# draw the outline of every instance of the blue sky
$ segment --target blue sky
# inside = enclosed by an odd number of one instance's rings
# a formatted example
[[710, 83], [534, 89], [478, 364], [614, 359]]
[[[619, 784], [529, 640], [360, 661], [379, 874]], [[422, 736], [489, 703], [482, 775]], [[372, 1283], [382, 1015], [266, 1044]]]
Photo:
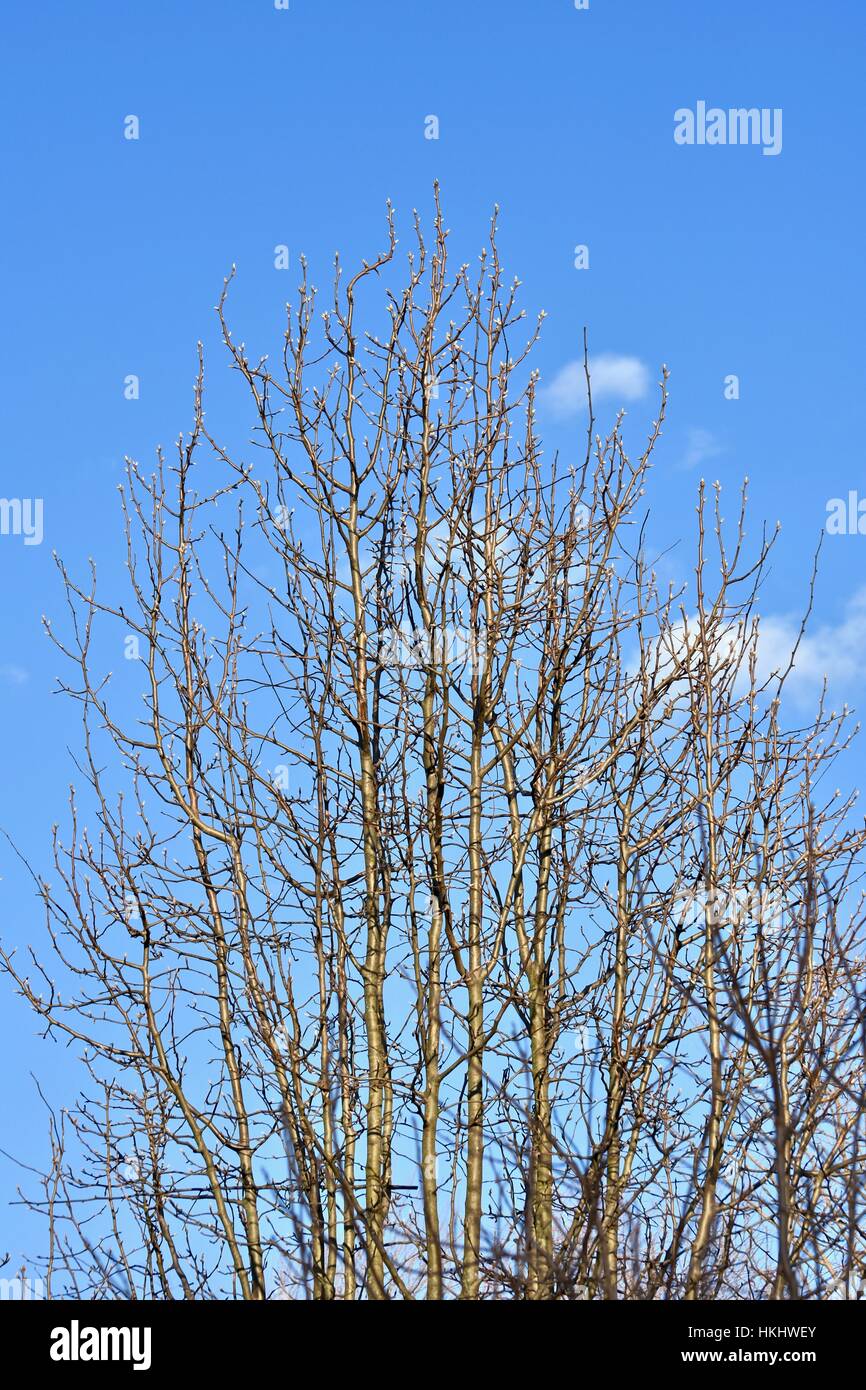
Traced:
[[[40, 615], [61, 612], [53, 548], [75, 569], [93, 554], [108, 587], [122, 564], [116, 493], [125, 454], [145, 462], [189, 425], [197, 339], [218, 363], [213, 305], [232, 262], [239, 266], [231, 313], [239, 335], [263, 353], [278, 343], [300, 252], [324, 286], [336, 248], [348, 265], [383, 245], [385, 200], [390, 196], [407, 235], [412, 207], [429, 216], [433, 178], [439, 179], [458, 264], [484, 245], [492, 204], [500, 203], [502, 259], [524, 281], [524, 305], [549, 312], [537, 360], [548, 388], [579, 354], [584, 323], [609, 390], [598, 402], [601, 423], [626, 396], [636, 451], [654, 412], [653, 384], [663, 361], [672, 369], [669, 421], [657, 455], [650, 533], [660, 546], [683, 540], [668, 562], [674, 577], [687, 575], [698, 477], [719, 478], [732, 495], [749, 474], [754, 538], [763, 519], [784, 527], [761, 607], [782, 646], [806, 598], [809, 570], [830, 498], [866, 492], [864, 461], [862, 75], [866, 14], [859, 0], [730, 0], [719, 4], [594, 0], [581, 12], [568, 0], [408, 3], [404, 0], [292, 0], [286, 12], [266, 0], [88, 0], [76, 6], [45, 0], [7, 11], [2, 30], [3, 330], [0, 340], [0, 496], [44, 499], [43, 544], [0, 535], [0, 707], [4, 729], [0, 824], [39, 867], [48, 868], [51, 823], [63, 819], [78, 717], [52, 693], [59, 660], [40, 629]], [[866, 536], [838, 536], [825, 543], [813, 633], [797, 678], [805, 708], [820, 671], [828, 668], [838, 701], [862, 702]], [[5, 991], [0, 1019], [3, 1047], [2, 1146], [33, 1162], [42, 1156], [44, 1125], [29, 1072], [37, 1072], [59, 1105], [73, 1070], [34, 1036], [31, 1018]], [[707, 106], [782, 109], [784, 142], [777, 158], [753, 146], [678, 146], [673, 139], [675, 110]], [[38, 907], [13, 852], [0, 844], [0, 928], [24, 943], [38, 926]], [[35, 1225], [7, 1203], [16, 1170], [0, 1159], [0, 1252], [37, 1245]], [[584, 424], [561, 390], [548, 396], [540, 428], [551, 445], [579, 451]], [[224, 433], [245, 437], [234, 392], [221, 415], [218, 394], [209, 407]], [[274, 269], [274, 246], [289, 245], [293, 271]], [[862, 775], [863, 747], [847, 762], [849, 784]], [[139, 116], [140, 140], [124, 140], [124, 117]], [[140, 377], [140, 400], [124, 399], [124, 377]], [[575, 246], [589, 246], [589, 270], [574, 269]], [[724, 399], [727, 375], [739, 376], [740, 399]], [[428, 116], [439, 118], [439, 139], [424, 139]]]

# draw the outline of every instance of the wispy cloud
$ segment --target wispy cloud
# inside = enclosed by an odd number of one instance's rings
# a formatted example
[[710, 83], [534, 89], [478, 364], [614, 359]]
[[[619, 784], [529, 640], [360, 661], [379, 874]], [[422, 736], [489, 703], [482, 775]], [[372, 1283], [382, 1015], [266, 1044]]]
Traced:
[[[617, 404], [642, 398], [647, 392], [649, 385], [649, 370], [637, 357], [606, 353], [590, 359], [590, 371], [593, 400], [615, 397]], [[553, 415], [559, 418], [567, 418], [576, 415], [587, 406], [586, 380], [583, 360], [575, 360], [564, 365], [556, 374], [548, 386], [542, 389], [542, 399]]]
[[13, 664], [0, 664], [0, 683], [9, 686], [23, 686], [29, 679], [29, 672], [23, 668]]
[[687, 433], [685, 450], [679, 466], [685, 470], [693, 469], [724, 452], [724, 447], [709, 430], [701, 428], [690, 428]]
[[[837, 708], [853, 699], [864, 682], [863, 652], [866, 647], [866, 587], [862, 587], [850, 598], [838, 623], [813, 624], [799, 642], [785, 686], [788, 697], [805, 708], [815, 701], [826, 681], [831, 700]], [[758, 619], [757, 640], [754, 644], [752, 628], [733, 627], [718, 632], [712, 662], [720, 668], [732, 659], [739, 663], [738, 679], [742, 685], [748, 679], [748, 651], [754, 645], [758, 683], [788, 670], [800, 632], [800, 617], [766, 614]], [[658, 645], [660, 674], [668, 673], [674, 665], [702, 659], [697, 620], [691, 617], [686, 624], [677, 622], [663, 632]]]
[[[862, 686], [864, 674], [863, 654], [866, 649], [866, 587], [862, 587], [849, 599], [839, 623], [814, 626], [806, 633], [797, 651], [788, 687], [804, 699], [812, 698], [819, 692], [826, 676], [831, 693], [844, 700], [858, 687]], [[799, 621], [792, 618], [771, 616], [761, 619], [758, 649], [758, 668], [766, 674], [787, 667], [799, 630]]]

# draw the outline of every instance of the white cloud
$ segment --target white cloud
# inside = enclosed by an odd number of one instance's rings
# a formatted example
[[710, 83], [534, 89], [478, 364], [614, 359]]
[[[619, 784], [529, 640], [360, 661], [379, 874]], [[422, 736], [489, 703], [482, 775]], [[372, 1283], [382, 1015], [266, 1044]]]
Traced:
[[0, 664], [0, 682], [6, 685], [15, 686], [20, 686], [26, 683], [29, 678], [29, 672], [19, 666], [12, 664]]
[[[798, 649], [787, 687], [804, 700], [818, 694], [826, 675], [829, 687], [844, 700], [852, 688], [862, 683], [866, 645], [866, 587], [858, 590], [847, 603], [840, 623], [809, 626]], [[799, 631], [799, 621], [792, 618], [771, 616], [761, 619], [758, 649], [759, 671], [764, 674], [786, 668]]]
[[686, 446], [681, 465], [685, 469], [690, 469], [698, 466], [710, 459], [716, 457], [723, 452], [723, 447], [710, 431], [700, 428], [691, 428], [687, 433]]
[[[590, 372], [593, 400], [614, 397], [618, 405], [624, 402], [639, 399], [646, 395], [649, 384], [648, 368], [636, 357], [606, 353], [590, 359]], [[586, 379], [582, 359], [565, 364], [556, 374], [550, 384], [542, 389], [542, 397], [554, 415], [563, 418], [574, 416], [586, 407]]]
[[[866, 587], [862, 587], [849, 599], [839, 624], [807, 625], [785, 685], [786, 694], [802, 706], [809, 706], [820, 693], [825, 679], [835, 708], [849, 700], [863, 681], [866, 644]], [[756, 677], [759, 684], [787, 670], [800, 632], [800, 618], [786, 615], [766, 615], [759, 618], [756, 651]], [[686, 627], [680, 622], [673, 624], [660, 635], [658, 644], [660, 677], [670, 673], [676, 664], [701, 659], [697, 620], [691, 616]], [[738, 686], [744, 690], [749, 668], [748, 652], [752, 644], [752, 628], [732, 627], [718, 632], [712, 655], [714, 665], [719, 670], [732, 659], [739, 663]], [[681, 690], [678, 682], [673, 693]]]

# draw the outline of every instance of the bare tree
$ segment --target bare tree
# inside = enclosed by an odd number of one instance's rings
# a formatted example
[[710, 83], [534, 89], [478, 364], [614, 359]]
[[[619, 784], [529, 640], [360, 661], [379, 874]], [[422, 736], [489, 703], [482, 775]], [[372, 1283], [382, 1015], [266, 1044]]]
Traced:
[[[52, 1038], [78, 1046], [88, 1083], [77, 1101], [49, 1114], [52, 1163], [32, 1204], [47, 1217], [46, 1273], [53, 1296], [264, 1299], [854, 1297], [862, 1279], [863, 1009], [862, 827], [827, 778], [853, 732], [823, 701], [806, 727], [786, 722], [788, 669], [764, 670], [757, 603], [773, 537], [746, 548], [746, 493], [732, 530], [700, 485], [693, 591], [662, 590], [647, 553], [645, 492], [668, 401], [664, 370], [657, 418], [638, 457], [628, 456], [621, 417], [597, 434], [585, 344], [588, 433], [575, 462], [545, 455], [537, 432], [535, 339], [498, 260], [495, 216], [478, 266], [451, 268], [438, 194], [430, 239], [416, 216], [413, 248], [400, 286], [392, 215], [385, 251], [345, 281], [339, 261], [325, 312], [304, 266], [278, 370], [231, 336], [227, 280], [218, 310], [224, 344], [255, 413], [250, 459], [224, 446], [205, 417], [201, 350], [191, 431], [149, 477], [130, 461], [123, 493], [130, 594], [112, 602], [59, 566], [69, 605], [66, 632], [49, 632], [71, 667], [62, 689], [81, 704], [83, 735], [66, 839], [55, 831], [54, 878], [34, 875], [46, 912], [46, 948], [6, 946], [3, 966]], [[141, 661], [137, 711], [106, 674], [106, 623]]]

